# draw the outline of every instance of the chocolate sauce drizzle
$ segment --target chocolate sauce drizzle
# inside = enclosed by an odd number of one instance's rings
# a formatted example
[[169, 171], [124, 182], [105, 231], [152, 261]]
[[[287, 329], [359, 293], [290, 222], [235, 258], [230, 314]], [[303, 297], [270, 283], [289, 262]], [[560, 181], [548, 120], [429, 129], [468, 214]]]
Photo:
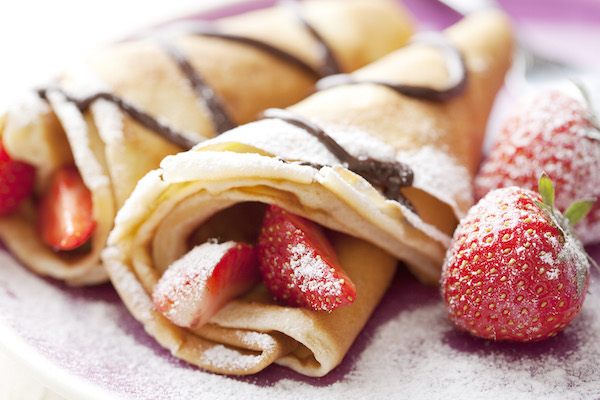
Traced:
[[189, 149], [197, 143], [188, 138], [184, 135], [161, 122], [147, 113], [123, 99], [109, 92], [99, 92], [84, 98], [76, 98], [68, 94], [61, 89], [57, 88], [44, 88], [36, 90], [41, 99], [47, 100], [47, 95], [49, 91], [56, 91], [62, 94], [67, 100], [75, 105], [81, 113], [86, 112], [94, 101], [101, 99], [108, 101], [116, 105], [129, 116], [148, 129], [159, 134], [171, 142], [185, 149]]
[[204, 25], [200, 27], [195, 27], [191, 30], [194, 35], [198, 35], [216, 38], [229, 41], [236, 42], [250, 46], [262, 51], [293, 65], [299, 69], [310, 75], [315, 79], [322, 78], [326, 76], [322, 71], [327, 69], [329, 67], [322, 67], [320, 70], [315, 68], [301, 59], [286, 51], [261, 41], [247, 37], [220, 32], [209, 25]]
[[323, 63], [320, 72], [320, 78], [335, 74], [340, 74], [342, 70], [331, 48], [321, 34], [305, 19], [299, 4], [297, 0], [281, 0], [280, 3], [289, 10], [296, 19], [298, 19], [305, 28], [318, 43], [321, 48], [323, 56]]
[[[262, 118], [279, 119], [298, 127], [317, 138], [334, 156], [340, 160], [341, 165], [361, 176], [373, 185], [381, 189], [386, 198], [397, 201], [415, 212], [415, 208], [401, 192], [400, 188], [412, 186], [414, 178], [414, 173], [408, 165], [394, 161], [383, 161], [364, 156], [356, 157], [350, 154], [322, 129], [315, 124], [301, 117], [286, 110], [271, 108], [263, 112]], [[323, 165], [305, 162], [301, 162], [301, 164], [320, 169]]]
[[[338, 158], [343, 166], [356, 173], [375, 186], [380, 188], [386, 197], [397, 201], [415, 212], [415, 208], [407, 198], [401, 193], [401, 189], [412, 185], [414, 178], [414, 173], [408, 165], [398, 162], [387, 162], [365, 157], [356, 157], [350, 154], [332, 138], [316, 125], [286, 110], [278, 109], [269, 109], [263, 112], [263, 118], [272, 118], [279, 119], [301, 128], [318, 139], [332, 154]], [[438, 47], [443, 51], [450, 75], [458, 73], [459, 78], [442, 89], [372, 80], [368, 81], [359, 80], [348, 74], [338, 74], [320, 80], [317, 84], [317, 89], [322, 90], [335, 86], [367, 83], [385, 86], [401, 94], [423, 100], [440, 102], [449, 100], [463, 93], [467, 85], [467, 71], [464, 59], [460, 51], [440, 35], [430, 36], [418, 38], [419, 43], [431, 44]], [[324, 166], [302, 161], [301, 164], [319, 168]]]
[[449, 70], [458, 72], [459, 78], [452, 82], [446, 88], [438, 89], [424, 86], [412, 85], [374, 80], [360, 80], [349, 74], [343, 74], [333, 75], [324, 78], [317, 82], [316, 86], [318, 90], [323, 90], [334, 87], [343, 85], [364, 84], [373, 84], [385, 86], [403, 95], [410, 97], [429, 101], [442, 102], [447, 101], [462, 94], [467, 86], [468, 80], [468, 76], [464, 58], [459, 50], [445, 39], [442, 35], [430, 34], [428, 35], [417, 35], [413, 40], [413, 42], [439, 47], [445, 56], [445, 60]]
[[167, 53], [177, 64], [182, 72], [188, 80], [194, 91], [199, 98], [203, 99], [210, 113], [214, 129], [218, 135], [235, 127], [236, 125], [225, 109], [219, 97], [200, 75], [193, 67], [183, 53], [174, 45], [170, 41], [161, 40], [161, 46]]
[[[320, 35], [303, 17], [300, 9], [296, 6], [291, 8], [296, 16], [310, 33], [320, 44], [324, 51], [324, 57], [323, 66], [318, 70], [292, 54], [263, 42], [251, 38], [219, 32], [209, 25], [196, 26], [191, 33], [196, 35], [200, 35], [238, 42], [259, 49], [293, 65], [317, 79], [340, 71], [330, 48]], [[146, 112], [114, 94], [107, 92], [100, 92], [84, 98], [78, 99], [57, 88], [43, 88], [36, 91], [42, 99], [47, 100], [47, 90], [55, 90], [59, 92], [70, 102], [74, 103], [81, 113], [85, 112], [95, 100], [101, 99], [111, 102], [116, 105], [131, 118], [150, 130], [160, 135], [169, 141], [187, 150], [198, 143], [188, 138], [183, 134], [164, 124]], [[209, 111], [213, 126], [217, 135], [234, 128], [236, 125], [225, 109], [221, 100], [212, 88], [193, 67], [182, 51], [169, 41], [161, 38], [160, 45], [178, 66], [198, 97], [204, 101]], [[287, 0], [288, 7], [292, 4]]]
[[[301, 9], [295, 0], [282, 0], [282, 2], [302, 24], [305, 28], [316, 40], [322, 49], [323, 61], [321, 68], [317, 69], [290, 53], [264, 42], [247, 37], [220, 32], [212, 24], [204, 23], [198, 25], [191, 30], [192, 34], [232, 41], [256, 48], [293, 65], [316, 79], [322, 78], [332, 74], [339, 74], [341, 70], [333, 54], [331, 48], [319, 33], [304, 17]], [[220, 134], [235, 127], [233, 120], [226, 111], [219, 97], [211, 87], [191, 65], [184, 55], [175, 45], [165, 40], [161, 40], [163, 48], [178, 65], [181, 71], [186, 77], [199, 97], [205, 101], [210, 112], [215, 131]]]

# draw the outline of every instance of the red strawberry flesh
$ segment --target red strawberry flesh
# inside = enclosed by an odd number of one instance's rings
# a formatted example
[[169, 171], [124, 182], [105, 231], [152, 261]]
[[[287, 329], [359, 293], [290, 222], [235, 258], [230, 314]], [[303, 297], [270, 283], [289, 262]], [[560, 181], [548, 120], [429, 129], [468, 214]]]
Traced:
[[15, 212], [18, 208], [22, 201], [32, 193], [34, 185], [35, 170], [31, 165], [11, 159], [5, 150], [0, 144], [0, 216], [2, 216]]
[[91, 191], [86, 187], [75, 165], [60, 168], [54, 175], [48, 188], [40, 199], [38, 207], [37, 228], [42, 240], [49, 246], [56, 250], [66, 251], [75, 249], [87, 242], [90, 238], [96, 225], [93, 215], [93, 208]]
[[356, 296], [356, 290], [353, 283], [340, 266], [333, 247], [318, 224], [286, 211], [272, 204], [266, 211], [262, 229], [258, 242], [258, 246], [261, 274], [266, 285], [276, 298], [288, 305], [305, 307], [317, 311], [330, 311], [342, 306], [352, 304]]
[[179, 326], [191, 328], [198, 328], [204, 324], [228, 302], [248, 292], [260, 279], [255, 248], [247, 244], [230, 241], [222, 243], [207, 242], [195, 247], [181, 258], [172, 264], [162, 276], [153, 291], [152, 298], [157, 310], [173, 323]]

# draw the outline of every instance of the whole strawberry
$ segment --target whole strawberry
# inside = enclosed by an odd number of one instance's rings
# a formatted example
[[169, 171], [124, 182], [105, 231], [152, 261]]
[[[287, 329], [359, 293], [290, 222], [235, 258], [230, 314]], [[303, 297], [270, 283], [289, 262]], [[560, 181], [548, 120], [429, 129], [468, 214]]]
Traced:
[[590, 260], [570, 226], [583, 216], [591, 206], [592, 202], [584, 201], [576, 203], [566, 211], [564, 216], [553, 208], [554, 190], [547, 176], [540, 178], [540, 195], [533, 191], [514, 187], [499, 189], [490, 192], [472, 208], [456, 230], [443, 267], [441, 285], [451, 321], [460, 328], [477, 336], [496, 340], [535, 341], [554, 336], [568, 325], [575, 317], [582, 306], [588, 285]]
[[[540, 94], [529, 104], [520, 108], [506, 120], [494, 146], [475, 180], [476, 197], [481, 198], [490, 190], [502, 187], [515, 186], [535, 190], [539, 176], [544, 172], [551, 178], [557, 188], [556, 207], [562, 210], [577, 199], [596, 197], [600, 197], [600, 132], [596, 126], [594, 117], [582, 103], [560, 92], [552, 91]], [[600, 201], [575, 228], [584, 244], [600, 242]]]

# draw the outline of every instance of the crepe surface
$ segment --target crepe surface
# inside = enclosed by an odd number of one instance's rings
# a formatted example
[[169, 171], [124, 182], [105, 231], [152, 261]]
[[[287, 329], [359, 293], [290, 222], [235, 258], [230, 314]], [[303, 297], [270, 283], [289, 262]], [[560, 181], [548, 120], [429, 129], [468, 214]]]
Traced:
[[[513, 40], [506, 16], [495, 12], [474, 16], [450, 28], [445, 35], [463, 56], [467, 73], [466, 90], [445, 101], [430, 101], [404, 95], [372, 80], [444, 87], [449, 79], [447, 60], [436, 46], [417, 44], [400, 50], [352, 75], [355, 82], [322, 90], [287, 110], [318, 125], [353, 157], [373, 159], [380, 163], [403, 162], [412, 168], [415, 178], [412, 186], [400, 190], [416, 210], [383, 195], [380, 188], [349, 169], [322, 142], [301, 127], [279, 118], [268, 118], [239, 127], [163, 161], [160, 168], [144, 176], [117, 216], [116, 224], [103, 255], [113, 284], [134, 316], [143, 323], [147, 331], [175, 355], [211, 371], [238, 374], [254, 373], [274, 361], [306, 375], [322, 376], [337, 365], [387, 289], [397, 260], [405, 261], [424, 282], [437, 283], [445, 249], [455, 222], [471, 204], [471, 180], [478, 162], [487, 117], [510, 61]], [[330, 230], [341, 263], [358, 286], [356, 303], [327, 314], [274, 304], [261, 284], [244, 298], [230, 302], [205, 326], [195, 331], [175, 326], [156, 311], [150, 299], [154, 285], [167, 268], [189, 250], [191, 245], [216, 235], [252, 235], [264, 204], [275, 204], [318, 223]], [[249, 345], [239, 338], [242, 331], [263, 338]]]
[[[75, 285], [99, 283], [108, 279], [99, 259], [116, 213], [142, 176], [159, 165], [160, 160], [219, 133], [227, 123], [234, 125], [249, 122], [264, 108], [290, 105], [308, 94], [325, 67], [323, 46], [327, 44], [343, 72], [353, 70], [403, 45], [413, 30], [411, 18], [396, 2], [389, 0], [365, 1], [328, 1], [307, 1], [297, 15], [281, 7], [260, 10], [216, 21], [207, 28], [205, 23], [177, 27], [167, 26], [147, 37], [115, 44], [99, 51], [82, 65], [73, 66], [53, 85], [27, 95], [23, 101], [15, 103], [5, 116], [2, 135], [3, 144], [12, 158], [32, 164], [36, 169], [36, 197], [45, 192], [48, 180], [63, 164], [75, 164], [92, 196], [95, 231], [90, 241], [89, 252], [56, 252], [40, 240], [35, 228], [36, 216], [35, 200], [26, 201], [19, 213], [0, 219], [0, 235], [7, 246], [21, 261], [39, 274], [51, 276]], [[278, 51], [266, 50], [259, 45], [246, 43], [238, 37], [256, 41]], [[318, 32], [324, 41], [320, 43], [310, 32], [303, 21]], [[175, 33], [180, 29], [202, 34]]]

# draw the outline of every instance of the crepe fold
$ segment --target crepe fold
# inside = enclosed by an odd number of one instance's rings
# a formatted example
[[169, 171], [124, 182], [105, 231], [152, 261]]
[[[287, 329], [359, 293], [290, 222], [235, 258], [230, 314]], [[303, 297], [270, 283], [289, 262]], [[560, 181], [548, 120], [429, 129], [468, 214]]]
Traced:
[[[354, 83], [321, 90], [287, 110], [317, 125], [352, 155], [386, 161], [400, 160], [414, 171], [413, 186], [401, 189], [417, 211], [386, 197], [367, 180], [346, 168], [321, 142], [303, 128], [277, 118], [264, 119], [233, 129], [186, 152], [163, 159], [161, 167], [144, 176], [118, 214], [103, 257], [113, 284], [131, 312], [157, 341], [178, 357], [217, 373], [250, 374], [274, 362], [309, 376], [322, 376], [339, 364], [385, 292], [393, 276], [397, 260], [405, 261], [424, 282], [437, 283], [445, 247], [457, 219], [471, 204], [471, 180], [477, 165], [488, 113], [510, 62], [513, 36], [504, 14], [493, 12], [471, 16], [445, 31], [445, 36], [463, 55], [468, 75], [465, 91], [442, 103], [412, 98], [377, 83]], [[328, 313], [283, 306], [274, 302], [262, 283], [247, 295], [228, 304], [204, 326], [194, 331], [173, 325], [154, 308], [151, 299], [153, 288], [165, 270], [195, 245], [214, 237], [252, 241], [256, 236], [266, 204], [275, 204], [327, 227], [342, 266], [357, 286], [356, 302]], [[417, 44], [405, 47], [351, 75], [354, 81], [381, 81], [443, 87], [448, 79], [446, 60], [437, 47]]]
[[[74, 67], [61, 77], [57, 85], [45, 88], [16, 103], [3, 118], [2, 141], [11, 158], [35, 165], [37, 181], [36, 195], [16, 214], [0, 219], [0, 237], [16, 256], [35, 271], [76, 285], [98, 283], [108, 280], [99, 258], [117, 211], [143, 175], [155, 168], [166, 155], [177, 153], [198, 142], [216, 135], [225, 121], [235, 125], [252, 121], [264, 108], [289, 106], [312, 92], [324, 63], [323, 44], [311, 34], [304, 21], [318, 33], [343, 71], [352, 71], [405, 44], [412, 31], [411, 17], [394, 0], [328, 0], [310, 1], [302, 2], [301, 11], [295, 14], [280, 6], [246, 13], [217, 21], [207, 30], [205, 24], [196, 25], [193, 21], [177, 26], [186, 32], [201, 28], [202, 34], [175, 34], [176, 29], [169, 25], [148, 37], [112, 45], [98, 52], [83, 64]], [[35, 198], [45, 191], [49, 177], [64, 164], [75, 164], [92, 195], [96, 228], [91, 241], [91, 250], [86, 252], [55, 252], [40, 241], [34, 227], [36, 218]], [[240, 41], [237, 37], [248, 38], [284, 51], [288, 56], [282, 56], [256, 45]], [[126, 110], [126, 106], [149, 117], [150, 125]], [[176, 141], [168, 140], [156, 131], [167, 131]], [[209, 101], [198, 94], [208, 94]]]

